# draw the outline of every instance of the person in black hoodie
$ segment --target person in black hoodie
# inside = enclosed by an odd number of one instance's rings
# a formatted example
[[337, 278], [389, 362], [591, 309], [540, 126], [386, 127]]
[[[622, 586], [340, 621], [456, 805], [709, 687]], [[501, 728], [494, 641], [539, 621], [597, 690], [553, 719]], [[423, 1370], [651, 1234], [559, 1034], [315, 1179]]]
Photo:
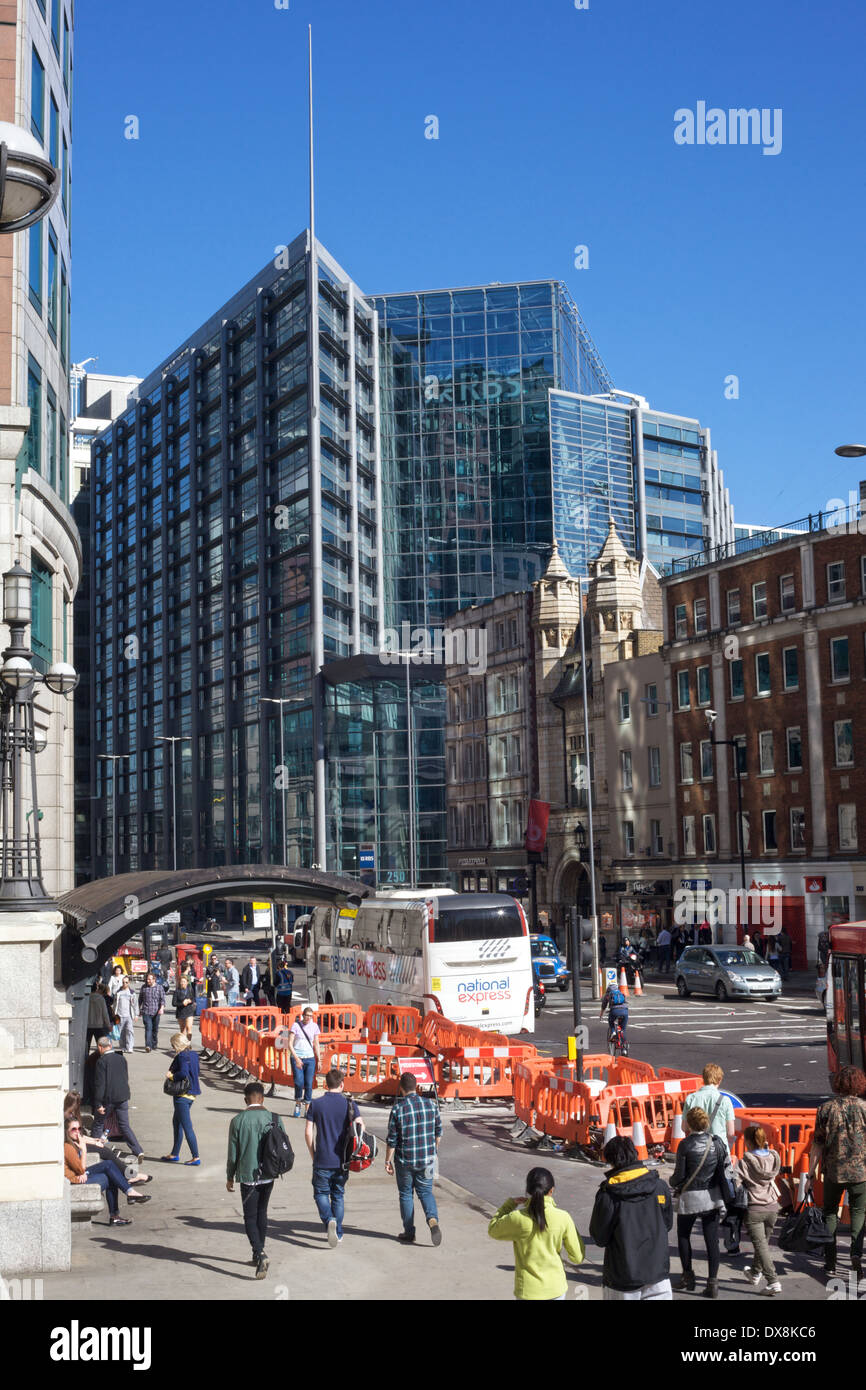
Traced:
[[668, 1232], [672, 1229], [673, 1209], [670, 1190], [657, 1172], [640, 1161], [631, 1139], [617, 1136], [604, 1145], [604, 1158], [611, 1168], [597, 1192], [590, 1225], [590, 1237], [605, 1250], [603, 1273], [603, 1299], [619, 1301], [672, 1300]]

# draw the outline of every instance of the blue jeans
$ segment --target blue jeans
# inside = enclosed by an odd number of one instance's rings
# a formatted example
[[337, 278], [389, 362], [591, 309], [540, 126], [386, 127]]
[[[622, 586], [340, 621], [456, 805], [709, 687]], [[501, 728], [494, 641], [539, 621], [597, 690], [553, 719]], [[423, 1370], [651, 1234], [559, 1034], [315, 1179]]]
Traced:
[[438, 1219], [438, 1210], [433, 1191], [433, 1162], [419, 1166], [412, 1166], [395, 1159], [394, 1167], [400, 1202], [400, 1212], [406, 1234], [414, 1236], [415, 1231], [414, 1214], [414, 1193], [418, 1195], [426, 1220]]
[[338, 1238], [343, 1235], [344, 1189], [348, 1174], [342, 1168], [332, 1169], [320, 1168], [313, 1166], [312, 1182], [315, 1201], [321, 1221], [326, 1226], [331, 1219], [336, 1220], [336, 1231]]
[[87, 1183], [99, 1186], [105, 1194], [110, 1215], [115, 1216], [118, 1212], [117, 1190], [121, 1190], [125, 1193], [129, 1192], [130, 1186], [119, 1166], [110, 1160], [103, 1160], [87, 1169]]
[[616, 1020], [619, 1019], [621, 1024], [623, 1038], [625, 1039], [627, 1033], [628, 1019], [628, 1010], [615, 1008], [609, 1011], [609, 1035], [613, 1036]]
[[237, 1004], [239, 996], [239, 989], [236, 985], [228, 990], [227, 999], [227, 1004], [230, 1006]]
[[314, 1056], [302, 1060], [300, 1066], [293, 1058], [292, 1065], [295, 1088], [295, 1103], [300, 1103], [302, 1099], [308, 1104], [312, 1102], [312, 1091], [315, 1080], [316, 1070], [316, 1061]]
[[172, 1157], [179, 1157], [182, 1144], [182, 1137], [186, 1138], [193, 1158], [199, 1158], [197, 1139], [191, 1121], [191, 1108], [193, 1100], [185, 1096], [174, 1096], [173, 1101], [173, 1140]]
[[144, 1024], [145, 1038], [145, 1046], [154, 1049], [157, 1047], [160, 1016], [157, 1012], [157, 1014], [142, 1014]]

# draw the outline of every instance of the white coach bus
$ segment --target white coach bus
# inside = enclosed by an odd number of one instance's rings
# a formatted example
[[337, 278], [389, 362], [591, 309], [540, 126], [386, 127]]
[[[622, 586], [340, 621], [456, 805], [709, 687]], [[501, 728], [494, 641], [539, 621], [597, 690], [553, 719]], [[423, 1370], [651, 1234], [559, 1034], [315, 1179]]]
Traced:
[[324, 1004], [355, 1002], [365, 1009], [376, 1003], [409, 1005], [424, 1013], [435, 1008], [451, 1020], [509, 1034], [534, 1031], [533, 985], [529, 936], [524, 912], [515, 899], [505, 895], [455, 893], [446, 889], [382, 892], [363, 901], [357, 909], [317, 907], [312, 914], [308, 977], [311, 997]]

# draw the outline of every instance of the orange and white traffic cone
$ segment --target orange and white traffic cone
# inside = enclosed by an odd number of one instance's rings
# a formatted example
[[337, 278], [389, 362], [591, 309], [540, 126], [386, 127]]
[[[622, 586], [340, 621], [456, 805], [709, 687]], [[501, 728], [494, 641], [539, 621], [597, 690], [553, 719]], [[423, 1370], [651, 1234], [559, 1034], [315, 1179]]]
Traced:
[[648, 1158], [648, 1153], [645, 1138], [644, 1126], [642, 1121], [638, 1120], [633, 1123], [632, 1140], [639, 1158], [645, 1159]]
[[640, 969], [635, 969], [635, 979], [634, 992], [636, 997], [642, 996], [643, 992], [641, 981]]
[[621, 966], [619, 985], [620, 990], [627, 998], [629, 995], [629, 990], [625, 968]]
[[669, 1151], [675, 1154], [680, 1144], [685, 1137], [684, 1130], [683, 1116], [682, 1112], [678, 1112], [673, 1117]]
[[603, 1142], [603, 1147], [605, 1147], [610, 1140], [617, 1137], [617, 1133], [616, 1126], [610, 1121], [605, 1128]]

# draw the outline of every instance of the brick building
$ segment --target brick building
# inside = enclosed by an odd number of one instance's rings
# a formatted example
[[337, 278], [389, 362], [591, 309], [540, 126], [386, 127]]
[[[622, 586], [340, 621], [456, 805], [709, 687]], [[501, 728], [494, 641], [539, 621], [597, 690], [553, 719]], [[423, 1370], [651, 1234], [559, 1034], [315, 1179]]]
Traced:
[[[670, 702], [669, 779], [676, 788], [674, 889], [682, 879], [697, 880], [696, 916], [702, 917], [701, 890], [740, 888], [740, 834], [732, 740], [740, 762], [746, 889], [781, 894], [783, 922], [794, 940], [794, 968], [814, 961], [816, 936], [833, 918], [866, 918], [866, 854], [857, 837], [866, 795], [866, 727], [863, 720], [866, 657], [866, 536], [857, 533], [857, 522], [820, 528], [810, 518], [801, 531], [744, 553], [710, 552], [662, 580], [665, 611], [665, 699]], [[736, 919], [725, 922], [723, 939], [733, 940], [738, 930]]]

